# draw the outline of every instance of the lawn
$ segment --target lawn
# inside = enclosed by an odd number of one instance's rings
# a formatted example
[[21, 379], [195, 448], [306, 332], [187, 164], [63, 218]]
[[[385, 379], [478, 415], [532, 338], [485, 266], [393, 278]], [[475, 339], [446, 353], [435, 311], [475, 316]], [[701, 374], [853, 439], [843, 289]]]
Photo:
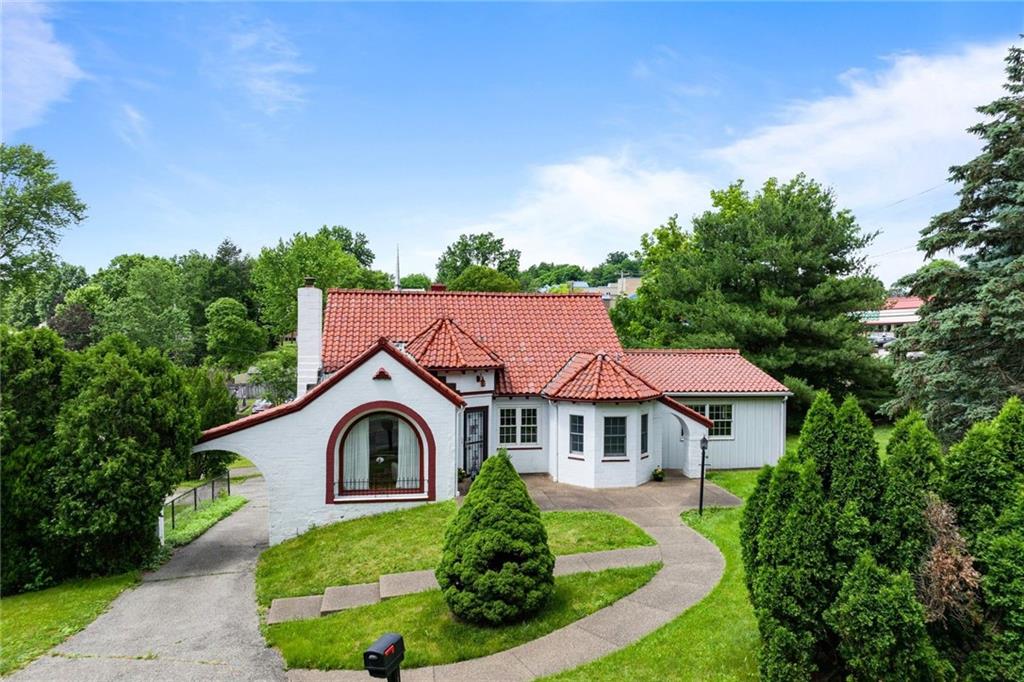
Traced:
[[498, 627], [482, 627], [459, 622], [452, 617], [439, 590], [388, 599], [377, 604], [351, 609], [322, 618], [277, 624], [267, 627], [268, 642], [279, 648], [289, 668], [362, 669], [362, 651], [379, 636], [384, 629], [403, 633], [407, 651], [403, 667], [411, 668], [448, 663], [475, 658], [505, 650], [540, 637], [607, 606], [646, 584], [660, 568], [661, 563], [644, 566], [577, 574], [556, 578], [555, 592], [546, 606], [535, 616], [521, 623]]
[[222, 519], [227, 517], [246, 503], [246, 498], [239, 496], [222, 496], [195, 511], [189, 509], [177, 514], [175, 528], [171, 529], [169, 518], [165, 520], [165, 544], [169, 547], [176, 547], [190, 543], [197, 538]]
[[[879, 449], [879, 455], [884, 458], [886, 453], [886, 449], [892, 433], [893, 426], [888, 424], [874, 426], [874, 437]], [[795, 448], [798, 440], [798, 434], [788, 434], [786, 440], [786, 450], [787, 452]]]
[[83, 628], [105, 610], [117, 595], [137, 582], [138, 574], [134, 572], [116, 576], [75, 581], [47, 589], [0, 599], [0, 675], [6, 675], [21, 667]]
[[[596, 680], [744, 680], [757, 678], [757, 651], [759, 640], [756, 621], [744, 585], [739, 539], [739, 521], [743, 509], [715, 509], [705, 510], [703, 518], [691, 511], [683, 514], [683, 521], [716, 544], [727, 562], [722, 579], [709, 595], [673, 621], [633, 644], [601, 659], [551, 678], [558, 681], [573, 680], [587, 681]], [[756, 470], [712, 472], [708, 479], [744, 498], [752, 491], [757, 474]]]
[[[327, 587], [372, 582], [383, 574], [435, 568], [439, 561], [445, 527], [456, 511], [455, 501], [447, 501], [333, 524], [314, 529], [266, 550], [261, 556], [256, 570], [256, 592], [259, 603], [266, 606], [275, 598], [312, 595], [323, 592]], [[559, 512], [542, 513], [552, 551], [559, 555], [655, 544], [653, 540], [636, 525], [622, 517], [602, 512]]]

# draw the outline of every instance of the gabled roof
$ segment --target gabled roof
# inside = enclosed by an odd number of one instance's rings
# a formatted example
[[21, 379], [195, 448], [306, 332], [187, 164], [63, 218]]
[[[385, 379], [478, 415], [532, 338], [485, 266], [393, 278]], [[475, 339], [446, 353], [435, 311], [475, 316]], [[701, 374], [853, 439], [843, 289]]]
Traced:
[[756, 393], [789, 394], [788, 388], [741, 356], [737, 349], [653, 349], [649, 350], [631, 349], [625, 351], [625, 362], [632, 371], [660, 390], [669, 393]]
[[408, 343], [438, 319], [450, 319], [473, 340], [495, 353], [505, 365], [498, 375], [497, 393], [508, 395], [537, 395], [572, 354], [579, 351], [621, 353], [621, 345], [600, 296], [592, 294], [532, 294], [510, 293], [373, 291], [331, 289], [328, 293], [323, 335], [323, 363], [325, 372], [336, 371], [350, 362], [367, 346], [379, 337]]
[[381, 337], [341, 370], [335, 373], [295, 400], [279, 405], [257, 414], [252, 415], [203, 431], [196, 443], [201, 443], [263, 423], [300, 410], [326, 392], [350, 373], [380, 352], [385, 352], [403, 365], [445, 398], [457, 406], [465, 406], [465, 400], [457, 393], [417, 364], [406, 354], [398, 350], [385, 338]]
[[421, 366], [434, 370], [457, 369], [498, 369], [504, 365], [495, 353], [466, 333], [451, 318], [441, 318], [432, 323], [418, 335], [406, 344], [405, 350], [416, 359]]
[[640, 401], [658, 398], [662, 393], [605, 353], [576, 353], [572, 357], [544, 389], [542, 395], [553, 399], [591, 401]]
[[914, 296], [904, 296], [900, 297], [888, 297], [882, 309], [888, 310], [907, 309], [913, 310], [921, 307], [925, 302], [922, 298]]

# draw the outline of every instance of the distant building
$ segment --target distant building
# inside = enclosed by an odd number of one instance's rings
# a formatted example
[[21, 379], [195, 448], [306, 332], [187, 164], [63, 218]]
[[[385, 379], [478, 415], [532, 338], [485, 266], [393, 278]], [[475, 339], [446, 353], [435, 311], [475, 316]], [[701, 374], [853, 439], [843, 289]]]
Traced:
[[912, 296], [888, 297], [882, 309], [873, 311], [862, 311], [858, 313], [865, 326], [865, 330], [868, 337], [877, 347], [876, 354], [883, 358], [888, 355], [887, 346], [895, 340], [899, 330], [920, 320], [918, 309], [924, 302], [922, 298]]
[[607, 308], [614, 306], [618, 299], [623, 297], [630, 298], [634, 298], [642, 282], [642, 278], [638, 276], [623, 276], [616, 281], [604, 286], [592, 287], [588, 287], [577, 290], [584, 292], [601, 294]]

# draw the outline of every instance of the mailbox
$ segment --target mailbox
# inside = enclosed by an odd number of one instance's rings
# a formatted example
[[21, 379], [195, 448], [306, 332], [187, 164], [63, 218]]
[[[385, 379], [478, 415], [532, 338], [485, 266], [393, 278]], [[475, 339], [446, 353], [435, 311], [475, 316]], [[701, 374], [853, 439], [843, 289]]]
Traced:
[[372, 677], [398, 680], [399, 667], [404, 658], [405, 647], [403, 637], [397, 633], [385, 633], [364, 651], [364, 667]]

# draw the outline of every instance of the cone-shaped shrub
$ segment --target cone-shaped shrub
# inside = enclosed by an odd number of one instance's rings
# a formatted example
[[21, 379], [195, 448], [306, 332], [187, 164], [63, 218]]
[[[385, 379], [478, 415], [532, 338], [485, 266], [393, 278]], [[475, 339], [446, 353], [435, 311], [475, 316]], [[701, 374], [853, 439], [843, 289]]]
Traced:
[[814, 459], [826, 493], [830, 490], [833, 462], [835, 455], [836, 425], [836, 408], [828, 392], [821, 391], [817, 395], [804, 420], [797, 446], [797, 455], [800, 461]]
[[983, 530], [991, 526], [1011, 499], [1014, 488], [1013, 468], [1000, 451], [996, 429], [991, 422], [982, 422], [974, 425], [967, 433], [962, 441], [950, 449], [946, 462], [942, 497], [954, 506], [961, 529], [970, 543]]
[[758, 530], [756, 538], [751, 539], [747, 547], [748, 556], [745, 564], [747, 582], [752, 604], [756, 609], [760, 606], [761, 598], [758, 590], [760, 582], [759, 577], [762, 571], [769, 569], [780, 560], [779, 553], [782, 548], [779, 541], [782, 528], [799, 488], [799, 463], [794, 455], [786, 454], [779, 461], [778, 465], [774, 468], [763, 504], [763, 509], [759, 515]]
[[745, 503], [742, 517], [740, 523], [740, 532], [742, 559], [745, 569], [745, 580], [748, 592], [752, 592], [752, 587], [758, 549], [757, 544], [757, 538], [773, 474], [773, 467], [765, 465], [759, 473], [754, 490]]
[[950, 667], [940, 659], [927, 634], [922, 606], [916, 601], [913, 583], [907, 573], [894, 574], [879, 566], [869, 552], [864, 552], [844, 581], [836, 603], [826, 612], [825, 618], [839, 635], [839, 651], [844, 661], [850, 680], [937, 680], [952, 676]]
[[1024, 403], [1020, 398], [1014, 396], [1007, 401], [993, 422], [996, 432], [999, 448], [1008, 464], [1013, 468], [1017, 477], [1024, 477]]
[[547, 535], [537, 506], [530, 497], [525, 485], [513, 467], [506, 451], [502, 450], [485, 461], [463, 504], [446, 530], [441, 563], [435, 573], [448, 606], [457, 617], [470, 622], [495, 625], [517, 621], [539, 610], [553, 593], [554, 558], [547, 544]]
[[836, 413], [836, 430], [835, 457], [832, 468], [831, 487], [827, 496], [837, 503], [837, 508], [842, 509], [849, 501], [857, 502], [861, 512], [873, 521], [877, 518], [877, 506], [881, 496], [881, 467], [872, 425], [853, 396], [849, 396]]
[[885, 487], [883, 493], [878, 527], [879, 547], [877, 555], [884, 564], [894, 570], [915, 571], [930, 545], [925, 515], [929, 492], [937, 492], [941, 482], [941, 445], [933, 433], [929, 430], [920, 414], [915, 412], [897, 422], [887, 448], [887, 458], [883, 468]]

